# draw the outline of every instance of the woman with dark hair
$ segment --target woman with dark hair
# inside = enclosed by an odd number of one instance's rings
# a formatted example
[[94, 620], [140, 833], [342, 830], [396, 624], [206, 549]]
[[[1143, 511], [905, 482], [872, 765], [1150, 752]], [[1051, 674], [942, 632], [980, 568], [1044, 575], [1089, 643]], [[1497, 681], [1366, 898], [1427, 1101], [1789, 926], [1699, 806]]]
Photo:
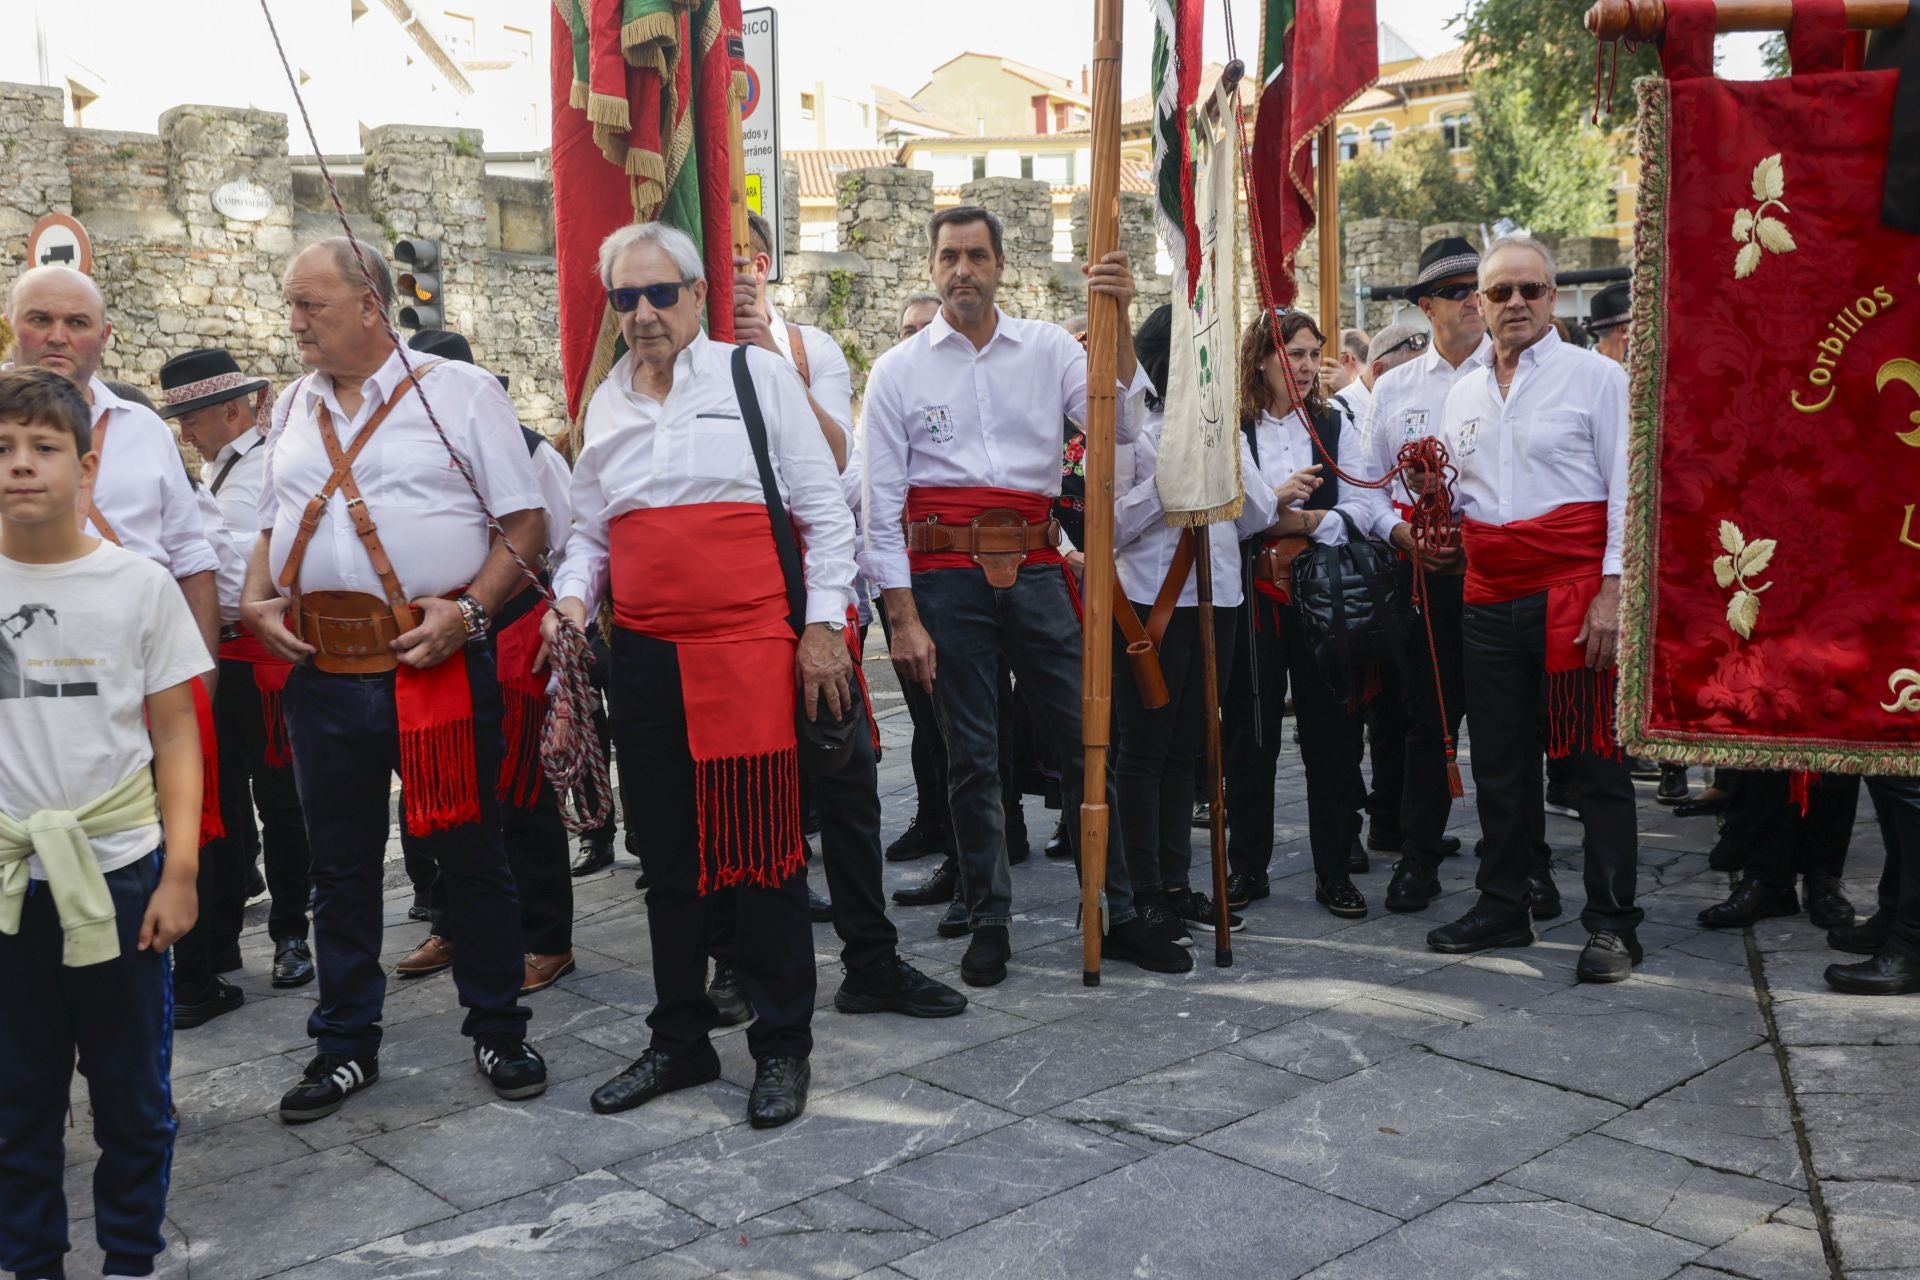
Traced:
[[1270, 895], [1268, 868], [1274, 845], [1274, 779], [1283, 738], [1282, 713], [1291, 692], [1306, 777], [1308, 821], [1318, 901], [1337, 917], [1364, 917], [1367, 903], [1351, 881], [1346, 851], [1358, 832], [1359, 795], [1353, 793], [1359, 734], [1358, 720], [1317, 665], [1291, 598], [1291, 557], [1312, 544], [1340, 545], [1349, 537], [1349, 520], [1363, 521], [1364, 493], [1343, 496], [1331, 465], [1350, 454], [1340, 416], [1319, 396], [1318, 381], [1324, 337], [1311, 318], [1296, 310], [1266, 313], [1245, 332], [1239, 353], [1241, 426], [1254, 464], [1245, 488], [1262, 484], [1276, 492], [1277, 519], [1244, 544], [1246, 573], [1252, 588], [1240, 639], [1245, 658], [1234, 666], [1224, 710], [1231, 905], [1239, 907]]

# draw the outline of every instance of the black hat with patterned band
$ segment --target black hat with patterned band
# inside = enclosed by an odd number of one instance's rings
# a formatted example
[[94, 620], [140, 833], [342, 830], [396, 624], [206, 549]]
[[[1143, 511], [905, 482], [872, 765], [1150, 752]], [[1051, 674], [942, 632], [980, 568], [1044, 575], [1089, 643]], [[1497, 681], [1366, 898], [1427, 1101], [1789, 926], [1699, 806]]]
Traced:
[[160, 368], [159, 377], [164, 403], [157, 409], [161, 417], [170, 418], [202, 408], [268, 390], [271, 385], [268, 380], [245, 374], [226, 348], [213, 348], [175, 355]]
[[1405, 298], [1411, 302], [1417, 302], [1431, 287], [1449, 279], [1464, 275], [1477, 274], [1480, 264], [1480, 254], [1467, 239], [1455, 236], [1442, 238], [1428, 245], [1421, 254], [1416, 282], [1405, 289]]
[[1582, 322], [1589, 334], [1598, 335], [1631, 320], [1631, 290], [1628, 282], [1620, 282], [1609, 286], [1598, 293], [1591, 304], [1589, 316]]

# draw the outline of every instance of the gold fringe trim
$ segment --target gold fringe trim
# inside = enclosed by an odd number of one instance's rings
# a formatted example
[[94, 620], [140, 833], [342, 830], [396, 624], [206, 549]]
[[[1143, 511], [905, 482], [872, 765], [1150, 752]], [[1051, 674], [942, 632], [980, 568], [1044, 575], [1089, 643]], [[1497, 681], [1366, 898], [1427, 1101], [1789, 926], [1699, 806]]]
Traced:
[[636, 223], [656, 221], [667, 190], [660, 180], [652, 177], [641, 177], [633, 184], [632, 199]]
[[569, 97], [569, 104], [571, 108], [584, 110], [588, 105], [590, 90], [587, 82], [576, 79], [571, 82]]
[[624, 170], [629, 175], [658, 183], [665, 180], [665, 161], [658, 153], [639, 147], [631, 147], [625, 157]]
[[655, 69], [666, 75], [668, 57], [678, 46], [678, 20], [672, 13], [658, 13], [624, 23], [620, 34], [621, 48], [630, 66]]
[[730, 89], [734, 98], [742, 103], [746, 102], [749, 92], [749, 83], [745, 72], [737, 70], [731, 73]]
[[1242, 513], [1245, 501], [1243, 492], [1227, 503], [1199, 511], [1165, 512], [1164, 517], [1166, 525], [1173, 528], [1197, 528], [1236, 520]]
[[591, 91], [586, 108], [588, 119], [597, 125], [613, 128], [624, 132], [631, 128], [629, 105], [626, 99]]

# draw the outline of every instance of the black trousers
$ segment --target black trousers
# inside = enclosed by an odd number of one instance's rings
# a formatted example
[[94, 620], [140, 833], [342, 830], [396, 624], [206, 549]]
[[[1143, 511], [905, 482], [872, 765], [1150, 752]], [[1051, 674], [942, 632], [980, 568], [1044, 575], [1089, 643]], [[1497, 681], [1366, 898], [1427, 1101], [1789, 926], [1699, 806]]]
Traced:
[[1749, 851], [1748, 873], [1763, 883], [1779, 889], [1792, 889], [1796, 875], [1842, 875], [1857, 810], [1861, 779], [1856, 775], [1823, 774], [1811, 788], [1805, 815], [1791, 798], [1790, 775], [1783, 771], [1740, 770], [1728, 781], [1729, 804], [1726, 816], [1726, 833]]
[[755, 1060], [776, 1056], [808, 1057], [812, 1045], [811, 1026], [816, 980], [804, 875], [796, 874], [777, 887], [739, 886], [731, 892], [731, 907], [698, 893], [699, 864], [694, 765], [690, 752], [676, 645], [622, 629], [615, 629], [608, 686], [611, 729], [638, 813], [645, 815], [645, 835], [639, 853], [648, 881], [646, 897], [657, 1004], [648, 1017], [653, 1047], [670, 1052], [704, 1046], [718, 1016], [706, 993], [708, 916], [715, 910], [731, 910], [739, 928], [735, 962], [741, 986], [757, 1017], [745, 1034]]
[[1866, 787], [1880, 826], [1886, 849], [1885, 868], [1879, 886], [1879, 911], [1891, 918], [1893, 944], [1912, 955], [1920, 955], [1920, 779], [1880, 777], [1867, 779]]
[[1409, 726], [1406, 680], [1392, 664], [1383, 664], [1379, 671], [1380, 689], [1365, 708], [1366, 746], [1371, 762], [1371, 784], [1364, 797], [1370, 836], [1399, 837], [1393, 843], [1404, 844], [1405, 836], [1402, 824], [1407, 766], [1406, 755]]
[[[502, 802], [500, 808], [503, 841], [519, 898], [522, 945], [527, 954], [556, 955], [572, 949], [573, 904], [569, 841], [552, 787], [542, 778], [533, 808], [524, 809]], [[436, 868], [426, 896], [432, 915], [431, 932], [453, 942], [456, 926], [448, 907], [447, 878]], [[403, 833], [403, 847], [421, 843]]]
[[[1405, 679], [1401, 683], [1406, 731], [1400, 822], [1407, 854], [1437, 864], [1452, 801], [1446, 770], [1445, 743], [1450, 733], [1457, 743], [1466, 705], [1462, 642], [1463, 576], [1431, 574], [1426, 577], [1426, 616], [1410, 615]], [[1402, 572], [1402, 589], [1411, 600], [1412, 574], [1409, 567]], [[1430, 621], [1433, 644], [1427, 641]]]
[[1234, 663], [1224, 706], [1226, 796], [1230, 863], [1234, 873], [1266, 874], [1274, 848], [1275, 774], [1284, 739], [1284, 704], [1291, 689], [1306, 777], [1309, 835], [1316, 876], [1333, 881], [1346, 875], [1346, 850], [1359, 831], [1356, 757], [1360, 738], [1359, 722], [1327, 682], [1306, 645], [1296, 609], [1258, 597], [1246, 607], [1256, 614], [1249, 652]]
[[[1206, 705], [1198, 607], [1175, 608], [1160, 646], [1160, 665], [1170, 697], [1166, 707], [1145, 709], [1125, 649], [1125, 640], [1115, 631], [1113, 693], [1117, 740], [1115, 771], [1119, 822], [1136, 895], [1189, 887], [1193, 837], [1191, 815], [1196, 792], [1195, 753], [1205, 754]], [[1215, 607], [1213, 621], [1219, 674], [1231, 676], [1239, 609]]]
[[[916, 792], [916, 821], [929, 830], [950, 832], [947, 789], [947, 755], [931, 692], [910, 681], [902, 681], [900, 685], [913, 729], [910, 757]], [[890, 621], [883, 598], [875, 601], [875, 611], [890, 649], [892, 637]]]
[[[1523, 918], [1528, 910], [1528, 874], [1538, 858], [1533, 846], [1534, 816], [1542, 805], [1542, 750], [1537, 718], [1545, 684], [1546, 596], [1544, 592], [1501, 604], [1465, 606], [1463, 620], [1467, 712], [1472, 738], [1472, 765], [1480, 822], [1486, 841], [1477, 881], [1483, 907], [1506, 917]], [[1629, 764], [1625, 758], [1582, 752], [1567, 758], [1567, 769], [1584, 828], [1586, 906], [1581, 921], [1591, 931], [1631, 932], [1644, 915], [1636, 906], [1637, 842], [1635, 803]]]

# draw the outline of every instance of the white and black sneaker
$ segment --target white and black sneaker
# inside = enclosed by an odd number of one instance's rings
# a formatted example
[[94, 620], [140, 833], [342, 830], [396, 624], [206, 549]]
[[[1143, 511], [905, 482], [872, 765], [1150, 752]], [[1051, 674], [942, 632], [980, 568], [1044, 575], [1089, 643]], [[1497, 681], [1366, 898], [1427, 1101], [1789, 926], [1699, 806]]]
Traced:
[[[1217, 915], [1214, 903], [1205, 893], [1190, 889], [1174, 889], [1167, 892], [1168, 899], [1173, 909], [1191, 930], [1199, 930], [1211, 933], [1216, 931]], [[1229, 931], [1234, 932], [1240, 931], [1245, 925], [1244, 917], [1230, 911], [1228, 915]]]
[[547, 1087], [547, 1068], [544, 1059], [523, 1037], [504, 1034], [491, 1034], [475, 1037], [474, 1059], [477, 1070], [488, 1079], [496, 1095], [505, 1100], [520, 1100], [543, 1094]]
[[340, 1108], [348, 1096], [374, 1083], [378, 1078], [378, 1062], [376, 1057], [356, 1058], [345, 1054], [321, 1052], [310, 1061], [301, 1083], [283, 1095], [278, 1113], [283, 1122], [293, 1124], [311, 1122], [332, 1114]]

